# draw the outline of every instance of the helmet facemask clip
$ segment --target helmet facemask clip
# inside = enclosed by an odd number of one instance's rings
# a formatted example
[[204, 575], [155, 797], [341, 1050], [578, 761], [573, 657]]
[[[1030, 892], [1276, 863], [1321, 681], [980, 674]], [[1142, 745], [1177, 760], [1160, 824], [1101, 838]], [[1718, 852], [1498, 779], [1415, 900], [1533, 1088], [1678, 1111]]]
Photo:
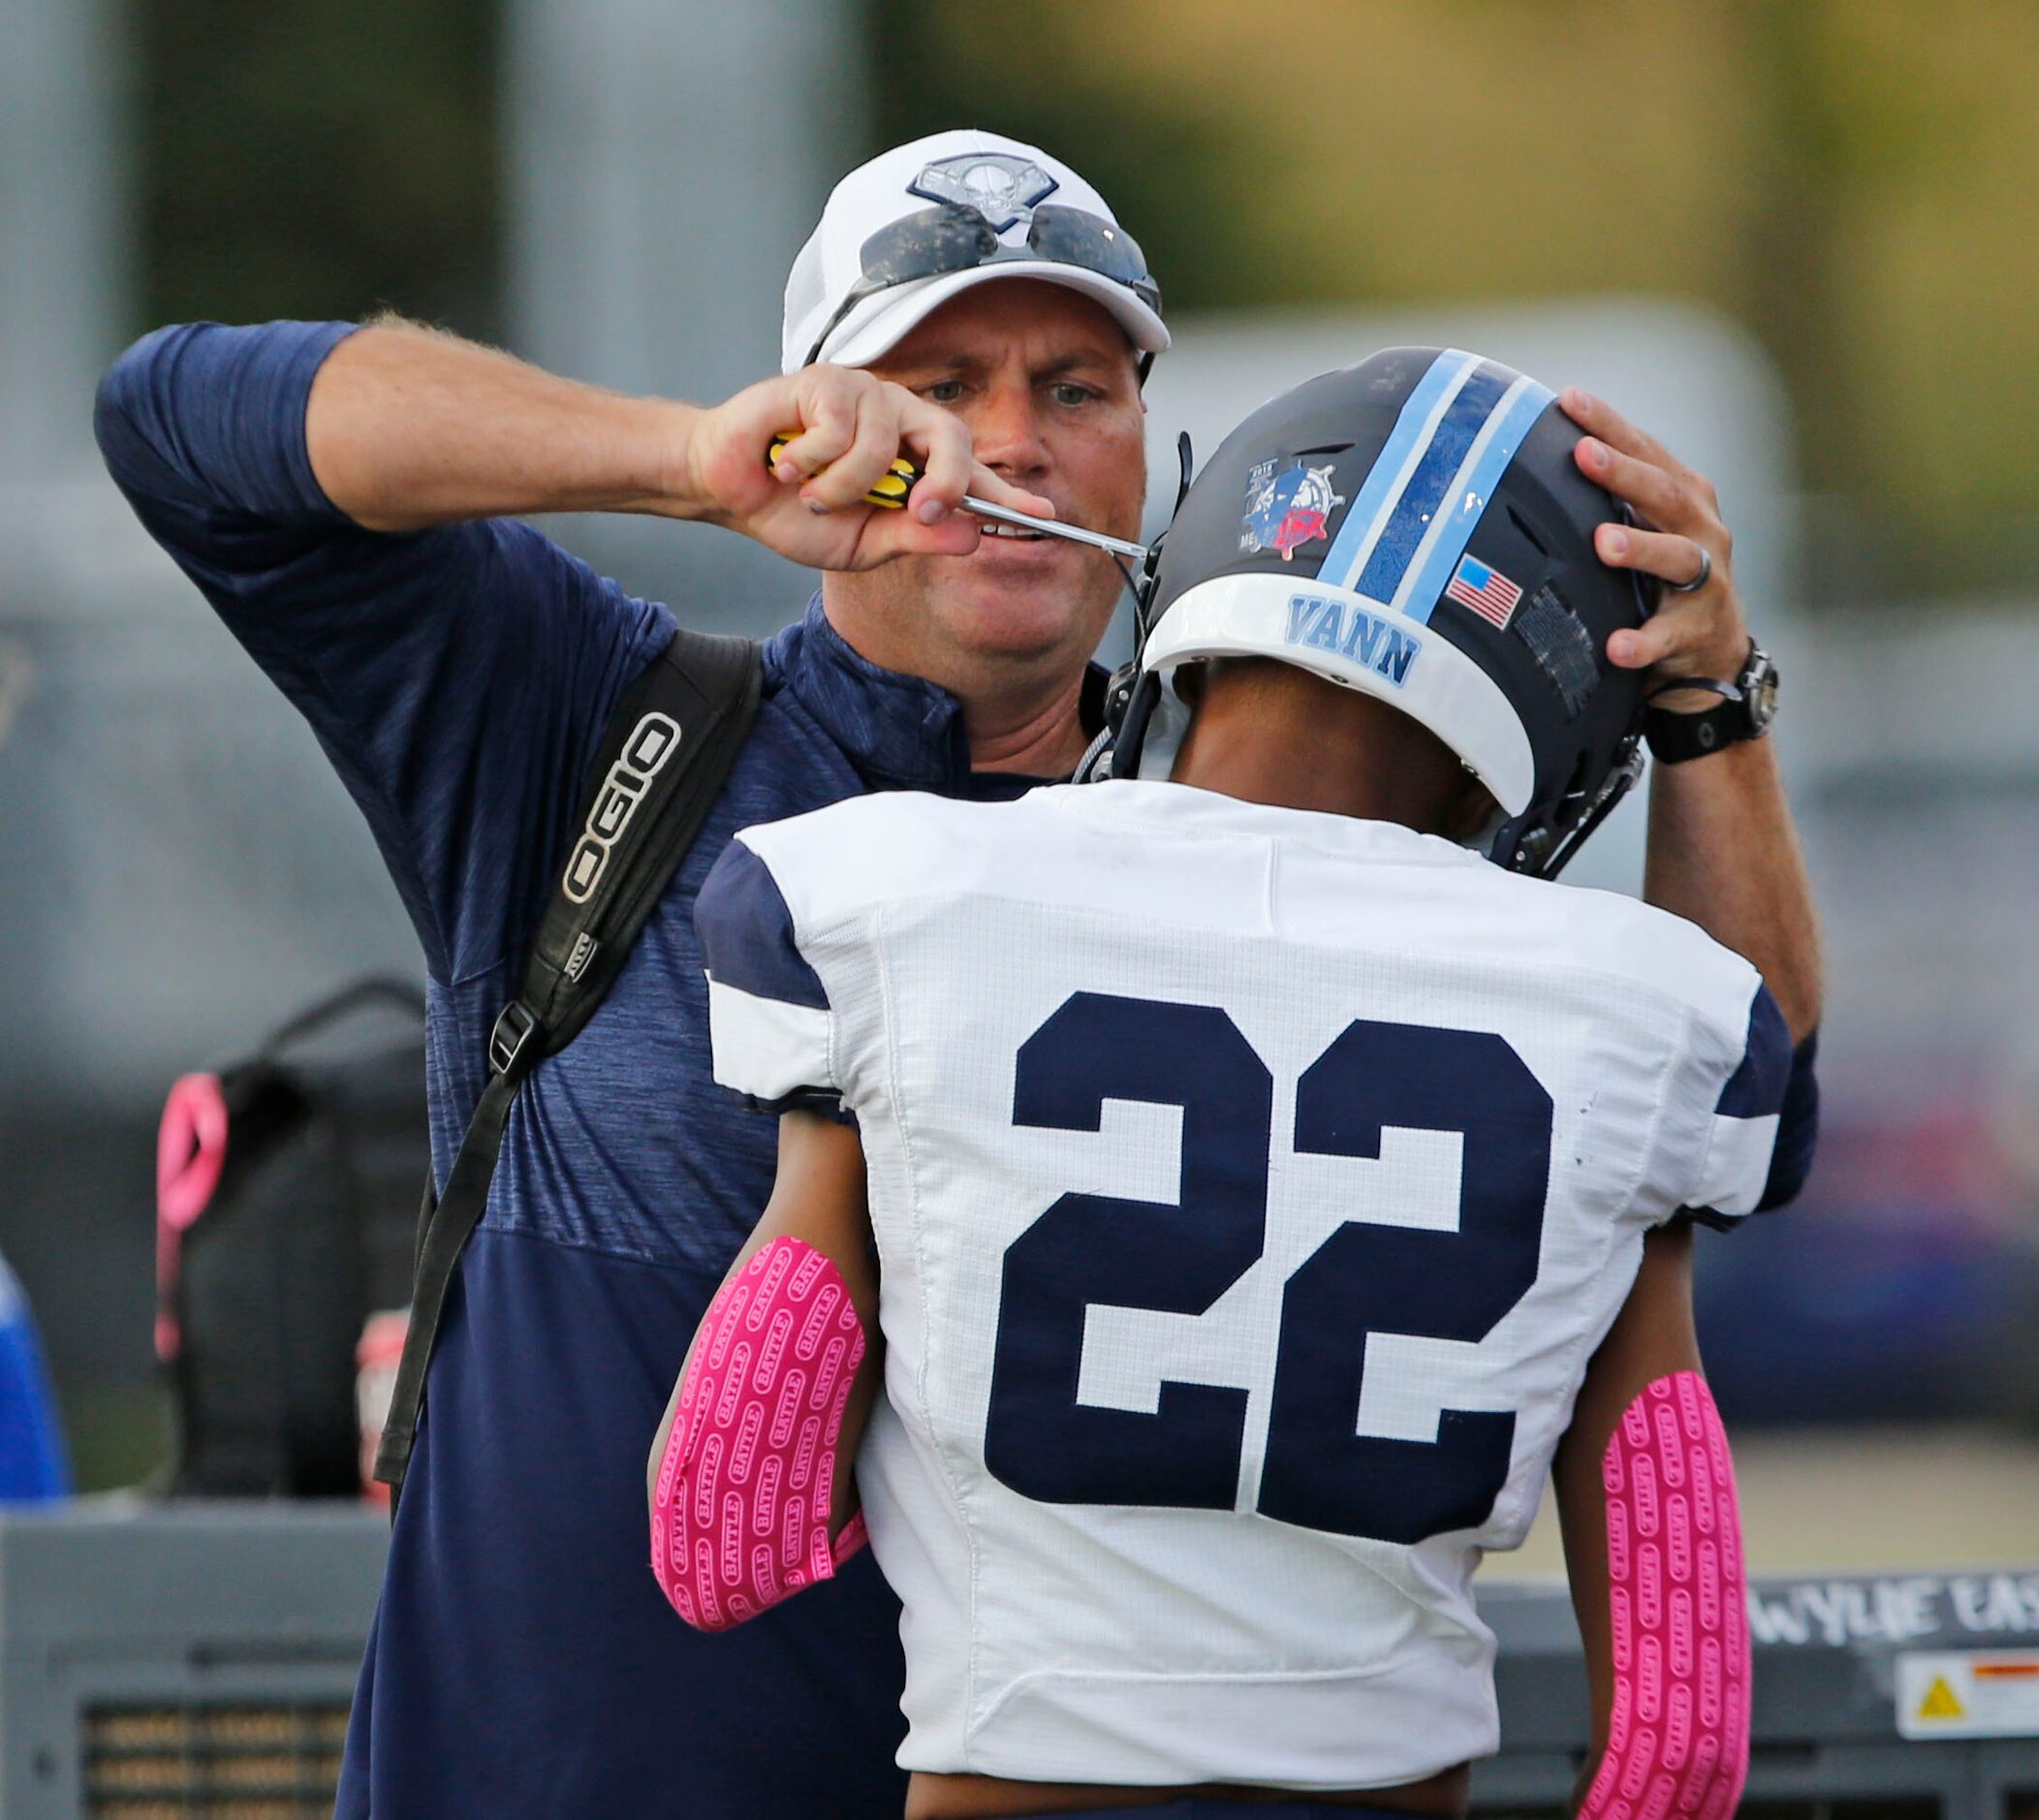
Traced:
[[1584, 844], [1640, 779], [1644, 767], [1640, 726], [1626, 735], [1612, 768], [1588, 801], [1582, 793], [1564, 799], [1552, 825], [1535, 831], [1519, 843], [1510, 868], [1546, 880], [1554, 879]]

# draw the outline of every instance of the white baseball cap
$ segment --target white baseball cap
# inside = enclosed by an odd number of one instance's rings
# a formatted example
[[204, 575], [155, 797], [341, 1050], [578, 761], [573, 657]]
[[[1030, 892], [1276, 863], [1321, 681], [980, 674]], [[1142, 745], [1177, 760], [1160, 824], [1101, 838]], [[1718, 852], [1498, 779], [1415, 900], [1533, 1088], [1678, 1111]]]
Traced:
[[[819, 223], [794, 262], [785, 293], [781, 369], [790, 373], [817, 359], [858, 367], [880, 358], [933, 310], [970, 286], [992, 279], [1034, 278], [1079, 291], [1110, 309], [1137, 349], [1151, 355], [1170, 346], [1155, 286], [1137, 248], [1099, 193], [1071, 168], [1034, 146], [984, 130], [957, 130], [931, 135], [887, 151], [845, 175], [831, 192]], [[973, 210], [987, 231], [973, 246], [949, 237], [947, 257], [970, 263], [942, 270], [938, 210]], [[925, 238], [907, 225], [889, 243], [893, 258], [867, 272], [866, 245], [887, 230], [923, 214], [931, 218]], [[922, 257], [935, 265], [934, 275], [887, 278], [886, 265], [908, 269]], [[1051, 247], [1059, 257], [1037, 256]]]

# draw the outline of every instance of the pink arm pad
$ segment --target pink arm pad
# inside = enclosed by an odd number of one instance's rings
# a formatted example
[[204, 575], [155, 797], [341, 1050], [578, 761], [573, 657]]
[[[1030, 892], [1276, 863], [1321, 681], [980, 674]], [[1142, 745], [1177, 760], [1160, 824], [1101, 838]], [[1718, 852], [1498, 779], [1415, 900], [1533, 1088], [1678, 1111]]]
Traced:
[[1608, 1747], [1581, 1811], [1582, 1820], [1664, 1820], [1673, 1815], [1713, 1820], [1734, 1813], [1745, 1780], [1749, 1749], [1750, 1651], [1737, 1494], [1726, 1436], [1705, 1379], [1688, 1370], [1653, 1381], [1627, 1408], [1603, 1456], [1615, 1689]]
[[652, 1567], [663, 1591], [688, 1624], [708, 1632], [729, 1629], [811, 1584], [829, 1579], [866, 1540], [861, 1515], [850, 1522], [831, 1550], [828, 1532], [840, 1426], [866, 1341], [843, 1277], [831, 1260], [800, 1239], [778, 1238], [765, 1245], [711, 1302], [681, 1382], [679, 1400], [656, 1480], [652, 1520]]

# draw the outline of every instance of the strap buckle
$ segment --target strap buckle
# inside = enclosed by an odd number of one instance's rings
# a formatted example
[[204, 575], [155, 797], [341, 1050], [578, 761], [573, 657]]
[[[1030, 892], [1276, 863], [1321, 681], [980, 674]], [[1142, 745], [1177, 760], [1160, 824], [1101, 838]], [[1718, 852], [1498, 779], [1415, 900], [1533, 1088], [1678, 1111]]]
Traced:
[[536, 1014], [520, 999], [512, 999], [501, 1011], [491, 1030], [487, 1046], [487, 1059], [494, 1076], [505, 1076], [521, 1072], [538, 1039], [544, 1034], [544, 1026]]

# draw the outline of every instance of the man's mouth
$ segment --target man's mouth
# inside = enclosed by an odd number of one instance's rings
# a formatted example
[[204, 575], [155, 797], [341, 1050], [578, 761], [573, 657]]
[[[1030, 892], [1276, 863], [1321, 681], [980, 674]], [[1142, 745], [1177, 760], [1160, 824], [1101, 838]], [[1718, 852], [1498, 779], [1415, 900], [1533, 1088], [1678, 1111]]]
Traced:
[[1047, 540], [1047, 534], [1039, 531], [1028, 530], [995, 521], [985, 521], [981, 527], [986, 536], [1011, 540], [1039, 542]]

